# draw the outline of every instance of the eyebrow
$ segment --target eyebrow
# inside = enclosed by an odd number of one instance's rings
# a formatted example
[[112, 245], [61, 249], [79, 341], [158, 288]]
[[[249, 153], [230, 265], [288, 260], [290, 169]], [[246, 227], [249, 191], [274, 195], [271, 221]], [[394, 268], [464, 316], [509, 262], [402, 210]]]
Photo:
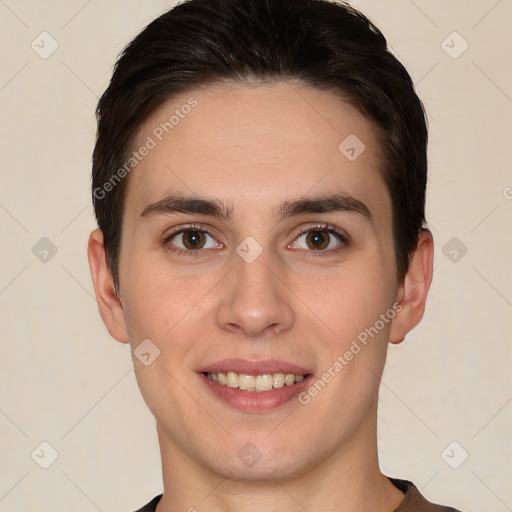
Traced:
[[[345, 212], [357, 214], [372, 224], [372, 216], [367, 206], [359, 200], [342, 192], [315, 197], [302, 197], [292, 200], [283, 201], [274, 213], [275, 217], [279, 221], [295, 216], [311, 213]], [[225, 220], [231, 220], [233, 215], [233, 206], [218, 199], [211, 199], [194, 195], [176, 194], [171, 194], [162, 199], [145, 207], [141, 214], [141, 218], [148, 218], [158, 215], [166, 215], [178, 213], [192, 214], [196, 213], [219, 218]]]

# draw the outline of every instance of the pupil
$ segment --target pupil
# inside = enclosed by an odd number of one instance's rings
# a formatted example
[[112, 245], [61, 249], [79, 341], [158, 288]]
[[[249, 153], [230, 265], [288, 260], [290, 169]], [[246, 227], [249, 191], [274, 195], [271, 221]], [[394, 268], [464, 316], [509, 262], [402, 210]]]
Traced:
[[326, 245], [326, 238], [324, 232], [320, 231], [312, 231], [308, 237], [308, 241], [313, 244], [313, 249], [315, 250], [325, 248], [328, 243]]
[[193, 248], [197, 248], [201, 243], [201, 233], [197, 231], [189, 231], [187, 236], [186, 239], [186, 245]]

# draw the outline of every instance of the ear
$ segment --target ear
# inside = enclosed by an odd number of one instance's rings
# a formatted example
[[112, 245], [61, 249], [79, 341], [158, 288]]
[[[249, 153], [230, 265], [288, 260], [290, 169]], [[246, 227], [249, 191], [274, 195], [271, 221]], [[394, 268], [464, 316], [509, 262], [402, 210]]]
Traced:
[[115, 290], [113, 276], [107, 264], [105, 251], [103, 241], [103, 234], [101, 230], [97, 229], [90, 234], [88, 245], [88, 258], [97, 301], [101, 317], [111, 336], [118, 341], [124, 343], [128, 343], [129, 339], [122, 304]]
[[424, 313], [426, 300], [432, 279], [433, 267], [433, 257], [434, 249], [432, 233], [429, 230], [425, 229], [420, 232], [416, 249], [411, 258], [409, 268], [398, 290], [396, 300], [401, 305], [401, 309], [397, 313], [392, 321], [390, 336], [390, 342], [396, 344], [401, 343], [404, 339], [406, 334], [416, 326], [422, 318]]

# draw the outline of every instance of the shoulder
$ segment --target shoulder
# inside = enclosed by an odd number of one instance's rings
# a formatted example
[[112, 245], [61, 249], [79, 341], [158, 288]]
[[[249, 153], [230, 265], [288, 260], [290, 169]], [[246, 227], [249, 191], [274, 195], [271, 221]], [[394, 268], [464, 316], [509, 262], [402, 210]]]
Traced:
[[[398, 489], [404, 493], [404, 498], [401, 504], [394, 512], [462, 512], [451, 507], [443, 506], [429, 502], [420, 492], [415, 485], [411, 481], [388, 477], [388, 478]], [[147, 504], [135, 512], [156, 512], [156, 507], [162, 496], [162, 495], [157, 496]]]
[[154, 512], [156, 511], [156, 507], [158, 503], [162, 497], [162, 495], [158, 495], [146, 505], [134, 512]]
[[462, 512], [453, 508], [432, 503], [425, 498], [411, 481], [388, 477], [388, 478], [398, 489], [404, 493], [404, 498], [402, 502], [394, 512]]

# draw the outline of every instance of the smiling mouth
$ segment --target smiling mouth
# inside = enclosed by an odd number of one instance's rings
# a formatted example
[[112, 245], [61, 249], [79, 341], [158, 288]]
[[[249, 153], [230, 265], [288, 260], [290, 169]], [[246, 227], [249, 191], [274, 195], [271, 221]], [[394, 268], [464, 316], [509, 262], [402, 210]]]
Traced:
[[242, 373], [230, 372], [220, 372], [216, 373], [208, 372], [203, 373], [208, 379], [221, 385], [250, 392], [263, 392], [281, 388], [287, 386], [293, 386], [294, 384], [302, 382], [307, 375], [298, 375], [291, 373], [271, 373], [256, 375], [250, 375]]

